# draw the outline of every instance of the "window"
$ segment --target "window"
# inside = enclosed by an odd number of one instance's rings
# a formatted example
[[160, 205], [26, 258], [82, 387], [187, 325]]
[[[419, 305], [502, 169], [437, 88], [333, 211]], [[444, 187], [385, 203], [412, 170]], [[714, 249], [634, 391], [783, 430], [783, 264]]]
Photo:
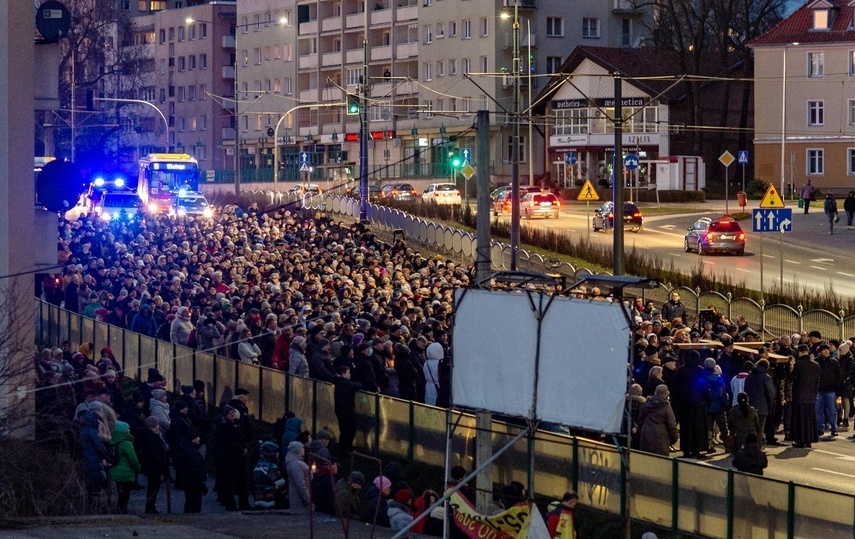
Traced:
[[445, 104], [443, 99], [437, 99], [436, 102], [436, 110], [440, 113], [444, 112], [445, 110]]
[[445, 75], [445, 66], [444, 61], [438, 61], [437, 64], [437, 77], [441, 77]]
[[200, 40], [208, 38], [207, 37], [207, 24], [205, 23], [199, 23], [199, 38]]
[[479, 59], [479, 64], [480, 72], [483, 73], [487, 73], [488, 71], [488, 60], [487, 56], [481, 56]]
[[185, 39], [185, 29], [183, 26], [179, 26], [177, 31], [178, 33], [178, 41], [182, 43]]
[[189, 69], [191, 71], [196, 69], [197, 63], [197, 57], [194, 55], [192, 55], [188, 57]]
[[848, 66], [849, 76], [855, 76], [855, 51], [849, 51], [848, 54]]
[[163, 29], [162, 28], [159, 32], [159, 43], [161, 44], [165, 44], [166, 40], [166, 31]]
[[816, 31], [829, 30], [829, 9], [814, 9], [812, 13], [813, 17], [813, 25], [812, 29]]
[[599, 19], [595, 18], [583, 18], [582, 23], [583, 21], [582, 38], [600, 38], [600, 30]]
[[432, 63], [430, 62], [425, 62], [423, 65], [423, 71], [424, 81], [428, 81], [432, 80]]
[[[523, 163], [527, 162], [526, 157], [526, 145], [524, 136], [518, 136], [518, 147], [517, 151], [518, 161]], [[513, 147], [513, 137], [509, 136], [507, 140], [508, 162], [511, 160], [511, 154]]]
[[423, 25], [423, 43], [428, 44], [432, 43], [433, 39], [432, 26], [430, 25]]
[[479, 21], [479, 33], [480, 37], [487, 37], [488, 35], [488, 19], [486, 18], [481, 18]]
[[462, 59], [462, 64], [463, 74], [467, 75], [471, 73], [471, 59], [469, 58], [466, 58]]
[[208, 99], [207, 92], [207, 86], [204, 84], [200, 84], [198, 87], [198, 91], [199, 99], [200, 101], [204, 101]]
[[178, 58], [178, 71], [185, 71], [186, 67], [186, 58], [182, 56]]
[[855, 149], [851, 148], [847, 149], [848, 155], [848, 161], [847, 159], [848, 167], [848, 174], [855, 174]]
[[191, 116], [190, 118], [189, 125], [189, 130], [192, 131], [196, 131], [197, 129], [197, 119], [195, 116]]
[[444, 30], [443, 23], [440, 22], [436, 24], [436, 35], [437, 39], [443, 38], [444, 36]]
[[468, 113], [471, 112], [471, 98], [469, 97], [463, 97], [465, 98], [461, 98], [461, 108], [463, 111]]
[[255, 120], [255, 129], [256, 131], [260, 131], [263, 127], [263, 116], [259, 114], [257, 114]]
[[457, 35], [457, 22], [455, 21], [449, 21], [448, 23], [449, 37], [456, 37]]
[[273, 80], [273, 89], [274, 93], [281, 93], [281, 79], [277, 78]]
[[432, 0], [423, 0], [423, 6], [428, 7], [432, 6]]
[[242, 29], [242, 33], [246, 34], [249, 30], [249, 26], [248, 19], [247, 17], [242, 17], [240, 26]]
[[187, 95], [188, 101], [195, 101], [196, 99], [196, 91], [197, 89], [195, 85], [189, 85], [187, 89]]
[[285, 10], [284, 13], [285, 25], [290, 27], [292, 24], [291, 10], [289, 9], [290, 10]]
[[207, 58], [207, 54], [200, 54], [199, 57], [199, 69], [202, 70], [206, 70], [208, 65]]
[[276, 45], [274, 48], [274, 59], [278, 59], [277, 60], [282, 58], [282, 49], [280, 45]]
[[249, 54], [247, 50], [243, 50], [242, 53], [242, 57], [243, 59], [242, 64], [244, 67], [248, 66], [249, 60]]
[[449, 110], [453, 112], [457, 112], [457, 99], [455, 98], [449, 98]]
[[360, 80], [361, 74], [361, 68], [347, 68], [345, 76], [345, 82], [346, 86], [354, 86], [358, 85]]
[[253, 53], [254, 61], [254, 65], [261, 65], [262, 59], [262, 49], [260, 48], [254, 48]]
[[457, 75], [457, 60], [455, 59], [451, 59], [448, 61], [449, 65], [449, 75], [452, 76]]
[[824, 76], [824, 52], [808, 52], [808, 77], [817, 78]]
[[272, 93], [272, 81], [269, 79], [265, 79], [264, 87], [266, 92], [270, 93], [271, 91]]
[[849, 125], [855, 125], [855, 99], [850, 99], [848, 102], [849, 108], [848, 121]]
[[168, 39], [170, 42], [175, 40], [175, 31], [174, 27], [170, 27], [168, 30]]
[[289, 43], [283, 45], [283, 57], [284, 61], [288, 62], [293, 61], [293, 44]]
[[261, 22], [262, 20], [260, 14], [256, 14], [255, 16], [254, 14], [254, 20], [255, 32], [260, 32], [261, 30]]
[[546, 17], [546, 35], [549, 37], [561, 37], [564, 35], [563, 22], [563, 17]]
[[196, 25], [194, 24], [190, 26], [188, 31], [189, 35], [189, 40], [192, 41], [196, 40]]
[[820, 175], [824, 174], [824, 149], [807, 149], [807, 175]]
[[551, 134], [558, 135], [583, 134], [588, 134], [588, 126], [587, 119], [588, 109], [584, 108], [566, 109], [553, 110], [553, 114], [557, 117]]
[[202, 115], [201, 118], [201, 125], [200, 129], [204, 131], [208, 130], [208, 116], [206, 115]]
[[186, 121], [185, 117], [181, 116], [177, 118], [177, 120], [178, 130], [183, 132], [186, 131]]
[[622, 26], [621, 33], [621, 46], [628, 47], [632, 45], [632, 21], [629, 19], [622, 19], [621, 22]]
[[283, 79], [283, 93], [286, 95], [291, 95], [293, 92], [292, 82], [292, 78], [291, 77], [287, 77]]
[[433, 118], [434, 114], [433, 113], [433, 102], [431, 101], [426, 101], [424, 111], [425, 109], [425, 119], [429, 119]]
[[471, 39], [471, 20], [462, 20], [463, 29], [462, 30], [462, 39]]
[[546, 72], [549, 74], [553, 74], [558, 72], [562, 63], [562, 57], [558, 56], [547, 56], [546, 61]]
[[267, 61], [271, 59], [272, 57], [272, 49], [270, 46], [266, 46], [264, 50], [264, 60]]
[[820, 101], [808, 101], [808, 125], [813, 126], [820, 126], [824, 125], [824, 101], [818, 100]]

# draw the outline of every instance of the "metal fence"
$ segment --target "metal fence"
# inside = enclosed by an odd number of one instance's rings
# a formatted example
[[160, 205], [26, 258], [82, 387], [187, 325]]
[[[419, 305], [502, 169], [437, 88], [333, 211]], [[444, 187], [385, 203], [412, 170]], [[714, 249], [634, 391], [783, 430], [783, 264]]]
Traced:
[[[633, 452], [631, 456], [631, 489], [627, 487], [627, 469], [615, 447], [579, 438], [539, 431], [533, 441], [521, 440], [494, 463], [493, 480], [504, 485], [513, 480], [527, 484], [529, 443], [534, 443], [535, 464], [534, 481], [536, 494], [557, 499], [570, 488], [578, 492], [583, 505], [624, 517], [629, 496], [630, 517], [681, 532], [705, 537], [736, 538], [852, 537], [855, 532], [855, 496], [745, 474], [686, 461]], [[246, 388], [252, 395], [247, 407], [256, 418], [270, 424], [290, 409], [315, 431], [323, 427], [339, 435], [334, 413], [332, 384], [243, 363], [206, 352], [161, 341], [89, 319], [39, 300], [35, 303], [36, 338], [44, 345], [57, 346], [68, 339], [74, 346], [91, 341], [96, 352], [109, 345], [126, 375], [142, 381], [150, 367], [158, 367], [172, 390], [202, 379], [212, 405], [230, 401], [237, 387]], [[438, 467], [444, 466], [446, 423], [455, 424], [451, 460], [470, 469], [474, 468], [475, 416], [361, 391], [357, 397], [357, 444], [369, 450]], [[492, 427], [494, 452], [498, 450], [519, 433], [521, 428], [494, 420]]]

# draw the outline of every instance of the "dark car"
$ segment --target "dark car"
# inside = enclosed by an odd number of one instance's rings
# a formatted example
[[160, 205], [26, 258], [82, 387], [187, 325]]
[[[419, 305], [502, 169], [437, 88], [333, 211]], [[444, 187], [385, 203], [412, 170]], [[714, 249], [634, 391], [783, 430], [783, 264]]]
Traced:
[[[368, 197], [370, 201], [374, 201], [378, 200], [383, 197], [383, 194], [380, 187], [373, 184], [368, 184]], [[358, 183], [346, 191], [345, 195], [349, 197], [356, 198], [360, 198], [359, 183]]]
[[698, 220], [687, 230], [684, 241], [684, 250], [688, 252], [695, 250], [701, 255], [713, 252], [731, 252], [740, 256], [744, 254], [745, 246], [745, 234], [738, 223], [730, 217], [723, 217], [716, 220], [704, 217]]
[[[614, 206], [613, 202], [609, 201], [603, 204], [600, 208], [596, 210], [592, 219], [592, 227], [594, 231], [614, 229]], [[640, 233], [643, 228], [643, 215], [639, 208], [632, 202], [625, 202], [623, 208], [624, 214], [623, 218], [624, 228], [629, 229], [636, 233]]]
[[395, 200], [414, 200], [417, 195], [416, 191], [410, 183], [396, 183], [394, 184], [386, 184], [381, 189], [384, 198]]

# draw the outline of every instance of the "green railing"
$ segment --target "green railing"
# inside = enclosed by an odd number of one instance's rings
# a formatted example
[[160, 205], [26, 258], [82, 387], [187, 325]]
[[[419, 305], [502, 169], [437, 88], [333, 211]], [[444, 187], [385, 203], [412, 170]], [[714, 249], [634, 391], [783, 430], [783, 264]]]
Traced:
[[[839, 538], [855, 536], [855, 496], [736, 472], [682, 460], [632, 452], [629, 489], [623, 478], [627, 477], [624, 462], [614, 447], [579, 438], [539, 431], [534, 440], [535, 468], [534, 483], [537, 494], [558, 499], [566, 490], [577, 490], [581, 503], [598, 510], [622, 516], [629, 495], [629, 516], [683, 533], [719, 538]], [[35, 307], [36, 337], [43, 345], [57, 346], [67, 339], [73, 346], [93, 341], [95, 353], [109, 345], [127, 375], [142, 380], [149, 367], [157, 367], [166, 377], [172, 391], [197, 379], [204, 381], [212, 405], [227, 402], [239, 386], [250, 391], [249, 411], [259, 420], [270, 423], [290, 409], [314, 431], [327, 427], [335, 436], [339, 433], [334, 413], [332, 384], [294, 376], [147, 337], [75, 314], [36, 299]], [[438, 467], [444, 466], [446, 424], [450, 419], [455, 426], [451, 447], [451, 460], [472, 469], [474, 464], [475, 416], [438, 408], [362, 391], [357, 395], [357, 446]], [[495, 483], [528, 482], [528, 441], [523, 439], [496, 461], [492, 475]], [[494, 420], [492, 427], [494, 450], [498, 450], [520, 432], [520, 428]]]

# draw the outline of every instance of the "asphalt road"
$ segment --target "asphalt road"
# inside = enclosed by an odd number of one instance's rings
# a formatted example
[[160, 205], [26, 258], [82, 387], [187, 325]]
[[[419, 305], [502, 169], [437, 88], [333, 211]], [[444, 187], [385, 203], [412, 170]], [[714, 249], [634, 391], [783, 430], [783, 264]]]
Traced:
[[[750, 288], [768, 290], [780, 283], [782, 273], [784, 285], [822, 291], [831, 287], [838, 295], [855, 296], [855, 253], [850, 247], [855, 239], [855, 230], [847, 230], [844, 219], [835, 226], [835, 235], [828, 235], [827, 222], [819, 207], [805, 215], [797, 208], [793, 208], [793, 232], [784, 234], [774, 233], [754, 233], [749, 218], [740, 222], [747, 236], [745, 256], [716, 254], [701, 256], [694, 252], [686, 253], [683, 249], [683, 239], [687, 228], [700, 217], [713, 217], [723, 215], [724, 205], [719, 201], [705, 204], [692, 204], [691, 208], [703, 210], [689, 213], [657, 213], [650, 211], [645, 214], [643, 231], [637, 234], [627, 230], [624, 239], [627, 251], [634, 248], [662, 260], [687, 273], [702, 267], [705, 273], [728, 277], [736, 283], [743, 283]], [[589, 232], [590, 216], [599, 203], [591, 203], [589, 211], [584, 204], [571, 203], [563, 205], [559, 219], [543, 219], [523, 220], [522, 225], [555, 230], [576, 239], [588, 237], [597, 244], [613, 244], [612, 233]], [[643, 213], [654, 204], [640, 205]], [[679, 205], [669, 204], [669, 208], [679, 211]], [[732, 205], [731, 212], [739, 209]], [[508, 219], [507, 214], [499, 219]]]

